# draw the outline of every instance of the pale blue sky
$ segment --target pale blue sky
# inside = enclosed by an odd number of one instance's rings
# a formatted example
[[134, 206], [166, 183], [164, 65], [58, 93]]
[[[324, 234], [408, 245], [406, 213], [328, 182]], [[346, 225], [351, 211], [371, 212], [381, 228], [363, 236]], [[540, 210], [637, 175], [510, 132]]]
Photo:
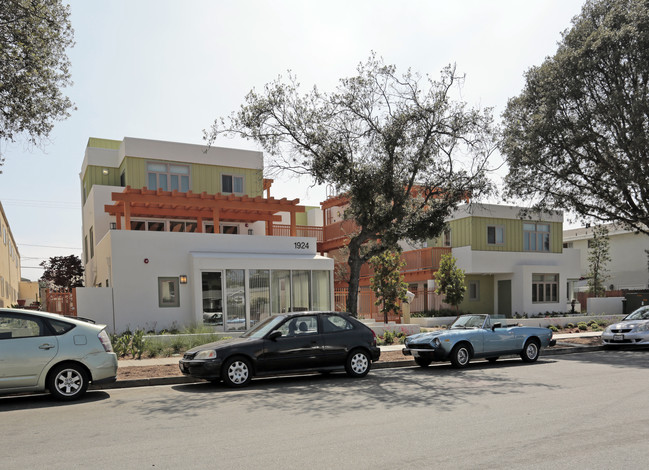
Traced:
[[[78, 108], [68, 120], [58, 123], [44, 148], [28, 149], [21, 143], [1, 144], [6, 161], [0, 179], [0, 197], [22, 257], [22, 276], [36, 281], [43, 271], [34, 267], [45, 258], [81, 253], [81, 212], [79, 173], [88, 137], [121, 139], [125, 136], [201, 144], [203, 131], [216, 117], [228, 115], [239, 107], [246, 93], [291, 70], [306, 88], [316, 85], [323, 90], [333, 90], [339, 78], [353, 75], [357, 64], [366, 60], [373, 50], [387, 62], [437, 78], [444, 65], [456, 63], [458, 72], [467, 74], [461, 96], [472, 106], [494, 107], [498, 117], [509, 98], [521, 92], [524, 71], [555, 52], [562, 31], [569, 27], [571, 18], [579, 13], [584, 0], [429, 0], [425, 1], [345, 0], [310, 1], [126, 0], [74, 0], [70, 2], [76, 45], [69, 51], [74, 84], [67, 92]], [[303, 204], [316, 205], [324, 199], [324, 188], [309, 188], [309, 181], [275, 181], [273, 197], [299, 197]], [[256, 149], [255, 144], [223, 139], [215, 145]]]

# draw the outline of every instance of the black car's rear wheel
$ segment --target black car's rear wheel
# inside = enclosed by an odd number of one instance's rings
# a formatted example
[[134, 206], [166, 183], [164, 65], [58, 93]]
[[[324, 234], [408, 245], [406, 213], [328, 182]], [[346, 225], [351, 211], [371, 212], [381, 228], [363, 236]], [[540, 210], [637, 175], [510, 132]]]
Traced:
[[538, 359], [540, 350], [540, 345], [537, 339], [529, 339], [526, 343], [521, 353], [521, 357], [524, 362], [530, 363], [534, 362]]
[[463, 344], [459, 344], [454, 347], [451, 353], [450, 358], [453, 365], [457, 368], [462, 368], [467, 366], [470, 360], [471, 354], [469, 349], [467, 345]]
[[433, 360], [421, 357], [415, 357], [414, 359], [417, 365], [424, 368], [428, 367], [432, 361]]
[[242, 387], [247, 385], [252, 378], [252, 372], [250, 363], [246, 358], [240, 357], [234, 357], [226, 360], [222, 369], [222, 378], [225, 384], [230, 387]]
[[348, 355], [345, 367], [347, 373], [350, 377], [359, 378], [367, 375], [371, 367], [371, 360], [368, 352], [358, 349], [353, 351]]

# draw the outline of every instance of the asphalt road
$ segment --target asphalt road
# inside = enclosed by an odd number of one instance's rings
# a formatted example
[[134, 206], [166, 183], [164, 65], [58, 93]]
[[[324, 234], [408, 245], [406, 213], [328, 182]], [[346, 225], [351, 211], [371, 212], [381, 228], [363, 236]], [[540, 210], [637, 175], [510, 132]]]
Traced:
[[50, 468], [137, 469], [155, 468], [268, 469], [493, 468], [582, 468], [586, 469], [645, 468], [649, 459], [649, 351], [599, 352], [543, 357], [532, 366], [513, 359], [491, 364], [477, 361], [461, 372], [443, 364], [424, 369], [414, 368], [377, 370], [361, 381], [341, 375], [275, 378], [255, 381], [245, 390], [233, 390], [205, 383], [90, 392], [82, 402], [61, 405], [47, 396], [0, 397], [0, 469]]

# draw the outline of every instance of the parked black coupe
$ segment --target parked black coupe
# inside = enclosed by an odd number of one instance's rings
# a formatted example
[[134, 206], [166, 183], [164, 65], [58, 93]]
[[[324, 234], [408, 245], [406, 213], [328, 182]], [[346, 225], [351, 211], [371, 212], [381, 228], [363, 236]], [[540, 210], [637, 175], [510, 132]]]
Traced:
[[370, 370], [372, 361], [379, 360], [380, 350], [376, 344], [376, 336], [372, 330], [348, 314], [333, 312], [298, 312], [271, 316], [238, 338], [206, 344], [187, 351], [179, 364], [182, 373], [197, 378], [217, 382], [222, 379], [227, 386], [238, 387], [247, 385], [254, 376], [276, 375], [281, 373], [322, 372], [345, 370], [350, 377], [364, 377]]

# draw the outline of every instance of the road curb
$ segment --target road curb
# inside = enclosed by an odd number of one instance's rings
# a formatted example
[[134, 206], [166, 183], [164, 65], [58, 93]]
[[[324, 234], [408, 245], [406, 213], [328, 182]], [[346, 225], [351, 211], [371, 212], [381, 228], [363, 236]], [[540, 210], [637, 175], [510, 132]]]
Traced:
[[[190, 377], [182, 376], [174, 376], [170, 377], [165, 377], [141, 379], [120, 380], [110, 384], [98, 385], [90, 385], [89, 390], [102, 390], [128, 388], [152, 386], [165, 385], [172, 385], [196, 383], [203, 383], [204, 381]], [[554, 349], [548, 348], [542, 351], [542, 356], [549, 356], [605, 350], [603, 346], [593, 346], [571, 345], [567, 348]], [[401, 361], [377, 362], [371, 365], [373, 369], [403, 368], [416, 366], [415, 360], [403, 360]]]

